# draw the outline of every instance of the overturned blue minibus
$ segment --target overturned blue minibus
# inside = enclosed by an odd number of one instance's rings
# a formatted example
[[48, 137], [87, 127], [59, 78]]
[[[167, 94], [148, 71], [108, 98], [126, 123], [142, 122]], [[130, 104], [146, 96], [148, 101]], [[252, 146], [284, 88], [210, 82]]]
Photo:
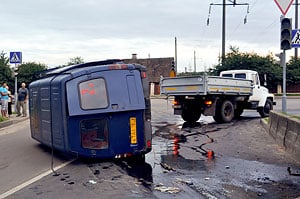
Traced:
[[63, 67], [47, 71], [41, 78], [33, 82], [29, 86], [29, 103], [31, 136], [35, 139], [43, 144], [60, 151], [86, 157], [104, 158], [137, 157], [140, 159], [145, 159], [145, 154], [151, 151], [152, 143], [151, 112], [150, 108], [149, 85], [146, 74], [146, 67], [136, 64], [125, 64], [117, 60], [106, 60]]

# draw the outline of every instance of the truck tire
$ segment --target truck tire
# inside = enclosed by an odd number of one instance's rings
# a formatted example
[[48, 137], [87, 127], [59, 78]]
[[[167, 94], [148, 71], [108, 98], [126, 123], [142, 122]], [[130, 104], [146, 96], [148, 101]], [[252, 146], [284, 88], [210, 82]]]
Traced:
[[218, 123], [226, 123], [231, 122], [234, 117], [234, 106], [231, 101], [227, 100], [223, 101], [225, 102], [219, 104], [216, 108], [217, 108], [216, 111], [215, 116], [213, 116], [214, 120]]
[[198, 121], [201, 115], [201, 112], [197, 110], [194, 110], [190, 108], [186, 109], [183, 109], [182, 112], [181, 116], [184, 121], [189, 122], [191, 123], [196, 122]]
[[258, 111], [260, 115], [262, 118], [267, 117], [268, 117], [271, 110], [273, 110], [273, 102], [269, 99], [267, 99], [265, 103], [264, 107], [262, 107], [258, 108]]

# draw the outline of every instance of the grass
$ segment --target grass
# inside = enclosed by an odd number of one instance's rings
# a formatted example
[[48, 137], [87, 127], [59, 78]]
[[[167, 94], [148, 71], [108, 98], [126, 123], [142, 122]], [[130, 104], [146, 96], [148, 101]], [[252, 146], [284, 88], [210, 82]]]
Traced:
[[9, 119], [1, 116], [0, 116], [0, 122], [7, 121]]
[[[300, 96], [300, 93], [287, 93], [286, 96]], [[284, 94], [280, 93], [277, 93], [273, 95], [277, 96], [281, 96]]]
[[292, 118], [296, 118], [296, 119], [300, 120], [300, 116], [291, 116]]

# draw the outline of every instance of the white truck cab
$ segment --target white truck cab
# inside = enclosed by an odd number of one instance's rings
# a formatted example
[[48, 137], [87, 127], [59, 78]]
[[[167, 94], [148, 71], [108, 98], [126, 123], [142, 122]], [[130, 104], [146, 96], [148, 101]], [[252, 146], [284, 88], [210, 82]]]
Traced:
[[243, 79], [247, 79], [252, 81], [253, 83], [253, 94], [249, 97], [249, 101], [248, 102], [252, 104], [251, 108], [255, 109], [256, 108], [262, 117], [264, 117], [268, 116], [269, 111], [272, 110], [272, 106], [276, 104], [274, 100], [274, 95], [270, 93], [269, 92], [267, 88], [263, 86], [261, 86], [259, 76], [257, 72], [252, 70], [228, 70], [220, 73], [220, 77], [236, 78]]

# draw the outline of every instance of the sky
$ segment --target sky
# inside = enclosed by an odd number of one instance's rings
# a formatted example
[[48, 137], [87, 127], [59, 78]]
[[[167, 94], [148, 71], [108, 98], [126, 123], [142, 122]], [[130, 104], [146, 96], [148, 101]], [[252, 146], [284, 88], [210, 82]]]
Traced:
[[[0, 50], [5, 53], [21, 51], [23, 62], [33, 62], [45, 64], [50, 67], [66, 64], [71, 58], [81, 57], [85, 62], [117, 58], [122, 59], [129, 59], [134, 52], [140, 58], [175, 57], [175, 36], [177, 39], [177, 66], [179, 72], [194, 70], [194, 59], [196, 63], [196, 71], [202, 71], [211, 67], [218, 63], [218, 58], [221, 53], [222, 6], [214, 5], [210, 7], [211, 3], [215, 4], [222, 3], [222, 0], [63, 0], [1, 0], [0, 7]], [[230, 46], [238, 47], [241, 52], [254, 52], [263, 56], [280, 52], [279, 42], [280, 38], [280, 20], [281, 12], [273, 0], [237, 0], [236, 3], [249, 3], [249, 14], [247, 6], [226, 6], [226, 53]], [[294, 18], [294, 6], [292, 5], [285, 17]], [[293, 51], [288, 51], [287, 56], [293, 55]], [[243, 24], [246, 16], [247, 23]], [[206, 24], [209, 17], [209, 25]]]

